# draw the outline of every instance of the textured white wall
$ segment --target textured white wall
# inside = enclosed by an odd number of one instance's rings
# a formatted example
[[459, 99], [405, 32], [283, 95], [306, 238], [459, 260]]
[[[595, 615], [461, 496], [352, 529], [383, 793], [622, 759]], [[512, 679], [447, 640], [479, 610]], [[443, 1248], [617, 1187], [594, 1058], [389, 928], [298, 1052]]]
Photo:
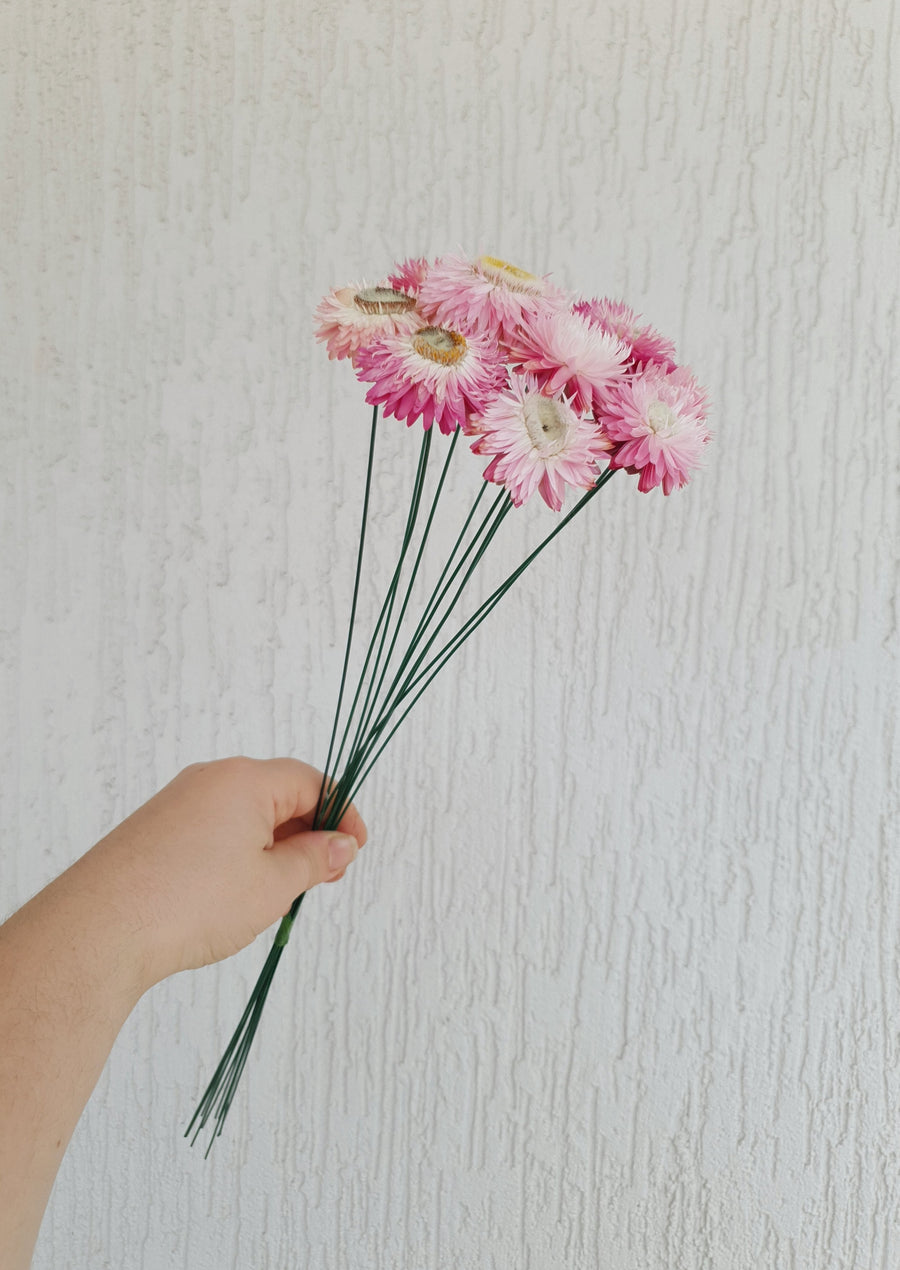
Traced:
[[[262, 942], [230, 963], [159, 986], [128, 1024], [65, 1160], [36, 1256], [37, 1268], [596, 1268], [892, 1267], [900, 1263], [900, 991], [894, 558], [896, 553], [899, 8], [892, 0], [676, 0], [312, 3], [213, 0], [9, 0], [1, 7], [2, 551], [0, 558], [0, 898], [7, 913], [189, 761], [240, 752], [323, 758], [349, 596], [368, 415], [351, 375], [312, 345], [310, 310], [330, 283], [376, 274], [407, 252], [490, 251], [592, 293], [623, 295], [673, 338], [716, 400], [708, 471], [679, 497], [641, 496], [620, 476], [508, 601], [408, 725], [360, 800], [372, 842], [345, 882], [306, 904], [226, 1134], [207, 1163], [178, 1138], [266, 953]], [[402, 496], [410, 448], [398, 427], [377, 483], [383, 507]], [[538, 507], [521, 515], [501, 550], [511, 558], [549, 522]]]

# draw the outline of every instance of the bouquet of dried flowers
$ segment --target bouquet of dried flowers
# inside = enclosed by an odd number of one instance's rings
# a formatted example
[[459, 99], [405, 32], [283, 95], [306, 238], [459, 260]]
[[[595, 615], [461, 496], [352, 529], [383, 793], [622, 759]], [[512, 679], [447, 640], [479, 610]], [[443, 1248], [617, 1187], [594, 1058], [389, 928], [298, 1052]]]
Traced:
[[[674, 346], [618, 300], [577, 298], [553, 283], [493, 257], [450, 255], [435, 260], [407, 259], [377, 285], [348, 285], [329, 292], [316, 309], [316, 334], [332, 359], [349, 359], [373, 409], [354, 586], [343, 667], [315, 827], [335, 828], [390, 740], [429, 684], [533, 561], [620, 468], [636, 476], [640, 492], [660, 487], [666, 495], [686, 484], [708, 442], [706, 394], [688, 368], [676, 364]], [[348, 680], [371, 495], [380, 413], [419, 427], [419, 457], [397, 558], [351, 695]], [[186, 1132], [195, 1138], [211, 1118], [216, 1122], [207, 1152], [223, 1128], [277, 968], [303, 900], [299, 895], [285, 916], [244, 1013]], [[585, 492], [506, 579], [460, 621], [466, 590], [505, 517], [537, 493], [552, 510], [561, 513], [568, 487]], [[432, 542], [440, 568], [437, 583], [418, 599], [416, 588], [439, 502], [461, 435], [487, 462], [461, 529], [448, 549]], [[450, 439], [431, 489], [428, 480], [435, 428]]]

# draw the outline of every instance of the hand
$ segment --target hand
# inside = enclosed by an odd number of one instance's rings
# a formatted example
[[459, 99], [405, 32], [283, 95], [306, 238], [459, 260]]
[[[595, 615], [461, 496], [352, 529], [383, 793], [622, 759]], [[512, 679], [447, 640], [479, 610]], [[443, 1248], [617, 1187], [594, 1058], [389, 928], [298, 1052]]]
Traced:
[[291, 758], [266, 761], [237, 758], [189, 767], [0, 927], [0, 1256], [2, 1267], [25, 1270], [61, 1156], [119, 1030], [144, 990], [167, 975], [225, 957], [243, 947], [286, 912], [297, 895], [320, 882], [338, 879], [367, 837], [363, 821], [350, 807], [336, 832], [309, 831], [320, 791], [321, 774]]
[[237, 952], [286, 913], [295, 897], [321, 882], [338, 880], [367, 838], [364, 823], [353, 806], [346, 812], [337, 831], [310, 831], [323, 776], [312, 767], [292, 759], [260, 760], [233, 758], [189, 767], [100, 842], [70, 872], [83, 871], [133, 924], [145, 987], [177, 971], [211, 963]]

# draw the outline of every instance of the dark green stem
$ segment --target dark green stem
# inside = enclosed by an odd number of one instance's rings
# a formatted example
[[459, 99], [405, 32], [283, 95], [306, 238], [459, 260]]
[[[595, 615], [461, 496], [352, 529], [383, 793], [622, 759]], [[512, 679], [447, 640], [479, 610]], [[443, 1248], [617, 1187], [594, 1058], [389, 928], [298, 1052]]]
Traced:
[[[367, 525], [378, 415], [377, 405], [373, 407], [360, 534], [350, 616], [340, 684], [327, 757], [313, 824], [318, 828], [324, 793], [328, 784], [332, 758], [343, 700], [354, 630]], [[289, 925], [283, 939], [286, 944], [290, 929]], [[279, 939], [283, 932], [279, 929]]]
[[491, 594], [453, 637], [442, 648], [415, 679], [408, 682], [370, 734], [370, 741], [374, 733], [379, 737], [397, 709], [410, 693], [415, 692], [406, 708], [383, 738], [375, 751], [368, 759], [361, 773], [348, 790], [342, 812], [350, 805], [385, 748], [423, 693], [447, 662], [484, 620], [522, 574], [567, 525], [591, 500], [609, 480], [616, 469], [607, 467], [593, 486], [511, 574]]
[[[378, 409], [373, 414], [360, 540], [349, 628], [335, 718], [315, 821], [317, 827], [328, 829], [337, 826], [390, 740], [431, 682], [527, 568], [611, 478], [614, 470], [608, 467], [575, 506], [427, 662], [428, 655], [512, 504], [506, 492], [502, 490], [464, 549], [463, 544], [487, 484], [483, 483], [381, 704], [377, 705], [408, 605], [453, 449], [448, 454], [384, 662], [382, 661], [403, 564], [411, 542], [422, 496], [430, 433], [425, 433], [400, 555], [370, 643], [337, 755], [332, 763], [347, 676], [360, 582], [370, 491]], [[298, 896], [281, 922], [249, 1002], [185, 1133], [193, 1143], [211, 1118], [216, 1123], [205, 1154], [222, 1131], [256, 1033], [272, 982], [305, 893]], [[371, 662], [367, 693], [344, 770], [334, 785], [330, 778], [340, 763]]]
[[[408, 515], [398, 561], [389, 585], [370, 641], [353, 700], [345, 725], [340, 746], [334, 764], [334, 770], [340, 767], [345, 747], [349, 737], [356, 709], [368, 676], [368, 687], [362, 708], [364, 714], [367, 707], [373, 679], [377, 673], [400, 577], [418, 514], [431, 440], [431, 431], [424, 433]], [[378, 649], [370, 675], [368, 670], [377, 642]], [[331, 790], [327, 803], [333, 803], [335, 790]], [[359, 736], [359, 728], [351, 749], [351, 754]]]

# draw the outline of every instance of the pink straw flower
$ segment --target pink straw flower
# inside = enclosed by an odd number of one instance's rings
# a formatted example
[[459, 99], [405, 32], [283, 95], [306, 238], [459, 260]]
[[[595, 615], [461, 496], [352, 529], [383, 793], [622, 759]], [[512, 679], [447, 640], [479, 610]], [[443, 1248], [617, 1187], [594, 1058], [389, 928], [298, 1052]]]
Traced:
[[665, 338], [649, 325], [641, 325], [639, 316], [633, 309], [621, 302], [604, 298], [577, 302], [574, 306], [574, 311], [587, 318], [591, 324], [596, 326], [630, 346], [632, 360], [638, 364], [650, 363], [663, 365], [667, 369], [675, 369], [675, 347], [673, 342]]
[[334, 289], [320, 302], [315, 312], [317, 340], [325, 342], [329, 359], [354, 358], [359, 349], [382, 335], [406, 331], [414, 331], [421, 323], [421, 317], [415, 310], [415, 299], [402, 291], [389, 286], [370, 286], [363, 284]]
[[358, 378], [373, 385], [366, 394], [368, 404], [382, 406], [385, 414], [405, 420], [409, 426], [420, 417], [426, 430], [436, 422], [443, 433], [450, 433], [487, 408], [504, 383], [505, 373], [498, 345], [484, 337], [435, 326], [423, 326], [413, 333], [392, 334], [358, 351], [355, 364]]
[[513, 375], [509, 389], [502, 393], [467, 430], [476, 434], [472, 447], [474, 453], [495, 455], [484, 472], [485, 479], [506, 486], [515, 504], [520, 506], [538, 489], [546, 504], [557, 511], [562, 507], [566, 485], [589, 489], [597, 479], [597, 462], [612, 445], [593, 419], [577, 413], [559, 392], [551, 395], [542, 394], [534, 377]]
[[709, 433], [705, 425], [706, 394], [686, 367], [667, 372], [663, 367], [649, 366], [615, 388], [610, 394], [601, 421], [605, 431], [616, 446], [610, 457], [611, 466], [639, 474], [638, 489], [644, 493], [660, 485], [666, 495], [686, 484], [692, 471], [699, 467]]
[[417, 298], [430, 267], [426, 258], [408, 258], [395, 268], [388, 278], [389, 286]]
[[631, 349], [623, 341], [594, 325], [583, 315], [566, 311], [544, 310], [537, 313], [527, 326], [523, 326], [510, 344], [509, 354], [512, 364], [535, 375], [543, 391], [551, 395], [563, 389], [571, 398], [575, 411], [598, 413], [608, 390], [626, 375]]
[[429, 319], [454, 328], [488, 334], [506, 343], [521, 322], [535, 315], [541, 308], [549, 305], [565, 307], [566, 295], [547, 279], [529, 273], [494, 257], [482, 256], [472, 261], [461, 256], [448, 255], [437, 260], [428, 272], [419, 290], [419, 307]]

